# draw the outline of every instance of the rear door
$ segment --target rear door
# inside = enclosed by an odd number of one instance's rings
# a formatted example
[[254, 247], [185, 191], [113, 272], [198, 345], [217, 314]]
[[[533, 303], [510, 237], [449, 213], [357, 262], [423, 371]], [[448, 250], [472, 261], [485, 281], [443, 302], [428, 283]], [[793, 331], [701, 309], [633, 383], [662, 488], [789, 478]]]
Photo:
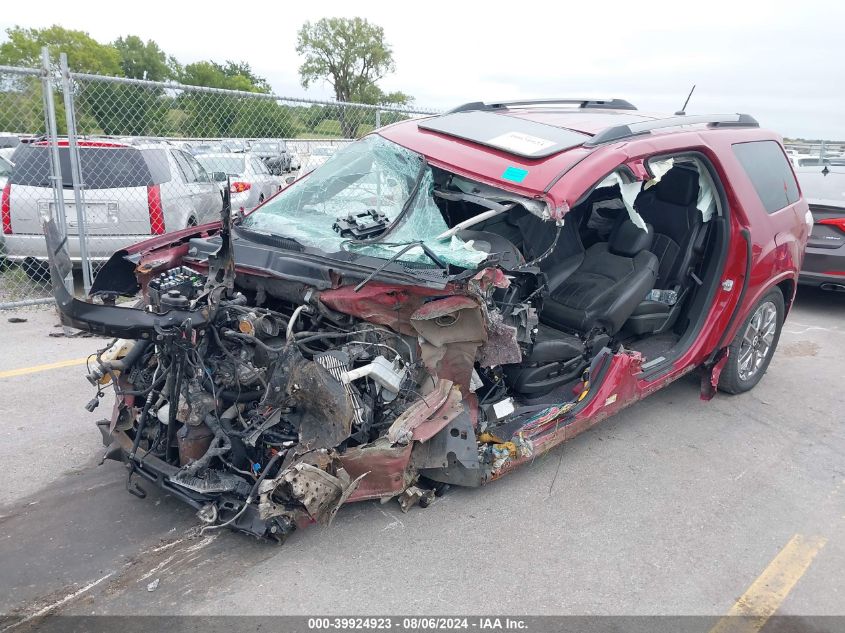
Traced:
[[[178, 167], [181, 178], [179, 190], [173, 192], [174, 199], [172, 203], [174, 219], [173, 229], [183, 228], [191, 222], [200, 224], [208, 219], [213, 207], [213, 202], [212, 198], [219, 199], [219, 189], [209, 181], [208, 176], [193, 156], [180, 150], [172, 150], [173, 157]], [[178, 213], [174, 210], [178, 208]]]
[[210, 176], [203, 166], [191, 154], [181, 153], [185, 160], [191, 172], [193, 183], [192, 193], [193, 197], [192, 204], [197, 218], [200, 223], [217, 219], [217, 215], [222, 207], [222, 201], [219, 187], [211, 180]]
[[260, 190], [266, 199], [278, 190], [278, 186], [275, 182], [281, 178], [271, 175], [265, 164], [259, 158], [253, 157], [249, 159], [255, 183], [259, 186]]

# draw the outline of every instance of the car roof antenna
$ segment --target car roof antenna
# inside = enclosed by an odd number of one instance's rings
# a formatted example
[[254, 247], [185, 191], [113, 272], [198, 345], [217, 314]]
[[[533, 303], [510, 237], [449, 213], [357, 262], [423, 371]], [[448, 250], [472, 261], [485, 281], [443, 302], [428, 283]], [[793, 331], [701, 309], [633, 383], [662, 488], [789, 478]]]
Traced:
[[681, 109], [675, 112], [675, 116], [682, 116], [686, 114], [686, 109], [692, 95], [696, 87], [694, 83]]

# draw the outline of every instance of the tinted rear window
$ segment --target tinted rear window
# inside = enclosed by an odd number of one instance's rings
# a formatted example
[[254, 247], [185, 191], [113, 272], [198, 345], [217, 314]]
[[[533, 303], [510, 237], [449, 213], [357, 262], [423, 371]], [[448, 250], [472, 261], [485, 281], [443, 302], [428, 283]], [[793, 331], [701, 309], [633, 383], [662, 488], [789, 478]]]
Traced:
[[734, 152], [752, 182], [757, 193], [763, 205], [768, 213], [773, 213], [796, 202], [799, 198], [798, 187], [794, 176], [783, 151], [778, 143], [774, 141], [757, 141], [732, 145]]
[[[154, 149], [141, 150], [128, 147], [79, 147], [79, 152], [82, 177], [86, 189], [98, 189], [142, 187], [170, 181], [170, 169], [164, 150]], [[13, 159], [15, 167], [9, 180], [14, 184], [43, 187], [51, 187], [49, 148], [43, 145], [21, 145], [15, 152]], [[69, 147], [59, 147], [59, 154], [64, 188], [73, 187], [69, 151]]]

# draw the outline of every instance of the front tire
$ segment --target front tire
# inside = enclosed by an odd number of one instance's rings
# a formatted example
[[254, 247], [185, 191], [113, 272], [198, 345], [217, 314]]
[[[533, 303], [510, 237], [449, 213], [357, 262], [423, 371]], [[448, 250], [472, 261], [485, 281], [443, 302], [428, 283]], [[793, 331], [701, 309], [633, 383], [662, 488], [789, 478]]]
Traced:
[[719, 389], [729, 394], [739, 394], [750, 390], [762, 379], [771, 361], [778, 343], [782, 328], [785, 312], [783, 294], [776, 288], [770, 291], [755, 305], [750, 314], [742, 324], [729, 347], [728, 361], [722, 371], [719, 382]]

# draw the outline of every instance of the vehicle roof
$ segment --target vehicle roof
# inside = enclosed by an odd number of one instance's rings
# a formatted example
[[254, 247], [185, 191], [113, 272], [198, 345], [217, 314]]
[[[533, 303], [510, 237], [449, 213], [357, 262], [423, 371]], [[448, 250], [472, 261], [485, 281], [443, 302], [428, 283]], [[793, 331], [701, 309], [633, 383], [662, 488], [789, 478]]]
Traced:
[[209, 152], [211, 153], [206, 153], [195, 156], [196, 159], [203, 158], [237, 158], [244, 159], [249, 156], [249, 157], [253, 157], [252, 153], [244, 152]]
[[[378, 129], [378, 134], [424, 156], [433, 164], [469, 177], [474, 177], [526, 194], [548, 193], [551, 187], [581, 161], [609, 172], [614, 168], [612, 157], [648, 149], [661, 138], [661, 146], [671, 145], [670, 138], [677, 138], [677, 147], [706, 146], [706, 138], [716, 134], [732, 133], [732, 138], [780, 138], [773, 134], [759, 130], [753, 118], [746, 115], [723, 115], [701, 116], [643, 112], [630, 108], [535, 106], [512, 105], [487, 107], [483, 106], [474, 110], [463, 107], [443, 115], [403, 121]], [[512, 121], [515, 135], [527, 134], [558, 145], [546, 154], [514, 151], [495, 143], [506, 121]], [[439, 119], [455, 121], [457, 115], [469, 115], [464, 120], [471, 122], [469, 133], [454, 129], [443, 131], [447, 126], [435, 122]], [[592, 143], [593, 137], [598, 134], [608, 140]], [[625, 126], [633, 126], [634, 130], [627, 134]], [[487, 122], [490, 135], [483, 135]], [[566, 138], [558, 132], [566, 132], [573, 136]]]
[[505, 116], [511, 116], [533, 121], [554, 127], [567, 129], [593, 135], [610, 127], [666, 118], [673, 116], [668, 114], [646, 113], [638, 111], [582, 108], [532, 108], [510, 109], [495, 113]]
[[[123, 139], [101, 138], [81, 138], [77, 140], [78, 147], [107, 149], [111, 148], [124, 149], [166, 149], [172, 146], [166, 141], [158, 141], [147, 139]], [[49, 144], [47, 139], [41, 139], [28, 145], [38, 147], [45, 147]], [[58, 147], [69, 147], [69, 140], [66, 138], [59, 138], [57, 142]]]

